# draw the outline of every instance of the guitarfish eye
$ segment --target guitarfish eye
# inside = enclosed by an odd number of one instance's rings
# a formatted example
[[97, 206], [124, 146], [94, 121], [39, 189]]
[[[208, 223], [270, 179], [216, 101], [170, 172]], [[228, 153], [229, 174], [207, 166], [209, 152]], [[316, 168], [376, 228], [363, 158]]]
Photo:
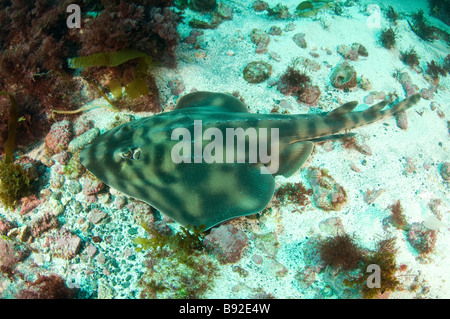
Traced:
[[130, 159], [132, 155], [132, 151], [130, 150], [126, 151], [128, 152], [123, 152], [121, 155], [121, 157], [126, 159]]

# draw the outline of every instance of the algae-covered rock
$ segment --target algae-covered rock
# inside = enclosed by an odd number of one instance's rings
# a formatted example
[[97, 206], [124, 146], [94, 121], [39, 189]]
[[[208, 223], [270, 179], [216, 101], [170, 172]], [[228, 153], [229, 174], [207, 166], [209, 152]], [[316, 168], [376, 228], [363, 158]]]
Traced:
[[357, 77], [355, 69], [346, 62], [338, 65], [332, 73], [330, 77], [331, 83], [333, 87], [340, 89], [348, 89], [353, 88], [357, 86]]
[[421, 223], [415, 222], [410, 225], [407, 234], [407, 239], [411, 246], [417, 250], [421, 254], [425, 255], [433, 251], [436, 241], [436, 231], [428, 229]]
[[188, 23], [191, 28], [202, 29], [215, 29], [218, 25], [219, 24], [211, 23], [206, 21], [200, 20], [196, 18], [192, 18]]
[[307, 48], [307, 44], [305, 38], [305, 33], [298, 33], [293, 36], [293, 41], [301, 48]]
[[311, 185], [313, 193], [313, 199], [315, 206], [324, 210], [329, 211], [337, 211], [341, 209], [346, 203], [347, 197], [346, 193], [343, 187], [339, 184], [329, 175], [327, 171], [322, 169], [316, 168], [310, 168], [308, 171], [308, 179]]
[[257, 45], [256, 52], [261, 54], [267, 52], [267, 47], [270, 41], [270, 39], [269, 34], [259, 29], [256, 29], [256, 28], [251, 31], [250, 36], [251, 41]]
[[264, 81], [271, 75], [272, 71], [272, 67], [269, 63], [262, 61], [254, 61], [249, 63], [248, 63], [243, 72], [244, 79], [248, 82], [251, 83], [260, 83]]
[[299, 100], [305, 103], [310, 105], [314, 105], [320, 97], [321, 93], [320, 88], [317, 86], [313, 86], [309, 85], [307, 86], [306, 86], [304, 91], [299, 96]]
[[290, 16], [289, 15], [288, 7], [282, 4], [283, 3], [279, 3], [273, 8], [267, 8], [269, 18], [270, 17], [274, 17], [280, 19], [286, 19]]

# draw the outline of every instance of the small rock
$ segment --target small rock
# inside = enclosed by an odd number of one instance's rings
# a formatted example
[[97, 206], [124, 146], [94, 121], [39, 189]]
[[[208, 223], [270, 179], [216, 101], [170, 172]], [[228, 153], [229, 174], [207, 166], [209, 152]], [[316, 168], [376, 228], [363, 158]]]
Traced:
[[358, 55], [365, 57], [369, 56], [368, 55], [368, 52], [366, 48], [362, 44], [358, 43], [353, 43], [351, 47], [351, 49], [358, 53]]
[[172, 94], [176, 96], [179, 96], [186, 88], [182, 81], [179, 79], [175, 79], [171, 81], [169, 81], [169, 86]]
[[314, 105], [320, 97], [321, 96], [321, 92], [318, 86], [307, 86], [303, 92], [299, 97], [299, 100], [305, 103], [310, 105]]
[[[67, 151], [63, 151], [60, 153], [55, 155], [54, 158], [58, 164], [59, 163], [61, 165], [66, 165], [70, 158], [70, 153]], [[69, 146], [70, 148], [70, 144], [69, 142]]]
[[75, 195], [81, 192], [82, 188], [80, 184], [77, 180], [68, 180], [65, 185], [65, 190], [69, 193], [73, 195]]
[[89, 195], [93, 195], [99, 192], [103, 189], [104, 185], [100, 180], [91, 174], [86, 174], [83, 180], [83, 194], [87, 196]]
[[97, 248], [93, 245], [91, 244], [86, 248], [86, 252], [89, 258], [93, 258], [97, 252]]
[[268, 79], [272, 72], [272, 67], [269, 63], [262, 61], [254, 61], [247, 64], [243, 72], [244, 79], [248, 82], [251, 83], [260, 83]]
[[110, 286], [106, 280], [102, 280], [98, 285], [98, 293], [97, 291], [98, 297], [96, 298], [101, 299], [113, 299], [115, 298], [117, 294], [114, 289], [114, 288]]
[[313, 197], [314, 203], [317, 207], [327, 211], [331, 210], [336, 211], [340, 210], [343, 207], [347, 200], [346, 193], [343, 187], [336, 182], [327, 172], [321, 169], [317, 168], [312, 168], [308, 170], [308, 178], [312, 188], [313, 193]]
[[198, 37], [204, 34], [205, 33], [201, 30], [192, 29], [190, 32], [190, 35], [184, 39], [184, 42], [188, 44], [193, 44], [197, 43], [197, 37]]
[[68, 120], [64, 120], [53, 124], [51, 127], [49, 132], [45, 138], [45, 145], [46, 149], [51, 155], [60, 153], [62, 151], [67, 149], [72, 135], [71, 128], [71, 124]]
[[387, 190], [385, 189], [381, 189], [375, 190], [377, 189], [370, 190], [368, 189], [365, 194], [364, 196], [364, 200], [367, 204], [371, 204], [382, 194]]
[[21, 199], [21, 203], [20, 214], [23, 215], [27, 214], [41, 204], [42, 200], [36, 197], [36, 195], [34, 195], [24, 198]]
[[81, 247], [81, 239], [76, 235], [71, 233], [67, 230], [61, 229], [56, 237], [52, 238], [50, 243], [52, 250], [53, 254], [57, 257], [63, 258], [69, 260], [75, 257], [78, 253]]
[[430, 100], [434, 98], [434, 91], [426, 88], [424, 88], [419, 92], [421, 93], [421, 97], [427, 100]]
[[398, 78], [398, 81], [402, 84], [403, 88], [405, 91], [407, 96], [409, 96], [415, 94], [419, 89], [416, 85], [412, 83], [412, 79], [411, 78], [407, 72], [402, 72]]
[[268, 232], [270, 233], [258, 235], [255, 241], [255, 247], [265, 254], [266, 254], [272, 258], [275, 258], [277, 253], [280, 246], [276, 232]]
[[267, 47], [270, 41], [270, 36], [266, 33], [263, 31], [259, 29], [253, 29], [250, 34], [251, 41], [257, 45], [256, 52], [256, 53], [261, 54], [266, 53], [267, 51]]
[[361, 171], [359, 167], [355, 164], [354, 163], [350, 163], [349, 165], [352, 171], [353, 170], [355, 172], [359, 172]]
[[400, 128], [406, 130], [408, 126], [408, 124], [407, 117], [405, 112], [400, 112], [395, 115], [396, 125]]
[[55, 163], [55, 162], [52, 158], [47, 155], [46, 156], [45, 154], [40, 157], [40, 160], [46, 167], [50, 167], [54, 165]]
[[235, 54], [236, 53], [232, 50], [228, 50], [226, 53], [226, 55], [230, 56], [234, 56]]
[[211, 23], [206, 21], [200, 20], [196, 18], [192, 18], [188, 23], [188, 24], [191, 28], [204, 29], [214, 29], [218, 26], [218, 22], [220, 21], [212, 21], [211, 19]]
[[383, 100], [386, 99], [386, 93], [381, 91], [374, 91], [373, 94], [374, 98], [379, 100]]
[[252, 261], [257, 264], [258, 264], [258, 265], [262, 263], [263, 259], [261, 255], [256, 254], [252, 256]]
[[316, 61], [312, 60], [308, 58], [300, 57], [298, 60], [300, 64], [304, 66], [305, 67], [307, 71], [316, 72], [314, 71], [319, 71], [321, 68], [320, 64]]
[[[7, 240], [0, 237], [0, 249], [1, 253], [0, 264], [0, 269], [4, 270], [13, 269], [16, 264], [23, 260], [29, 255], [29, 251], [26, 246], [19, 243], [15, 241]], [[5, 279], [2, 278], [2, 288], [6, 286], [4, 286]], [[5, 275], [7, 274], [5, 271]]]
[[268, 16], [280, 19], [286, 19], [290, 16], [289, 12], [288, 7], [282, 4], [283, 3], [278, 3], [275, 7], [271, 8], [269, 7], [267, 11], [268, 11]]
[[106, 255], [105, 257], [104, 253], [100, 253], [98, 254], [96, 259], [99, 264], [105, 264], [106, 260]]
[[367, 49], [361, 44], [359, 43], [353, 43], [351, 47], [344, 44], [338, 46], [337, 51], [340, 54], [346, 59], [355, 61], [358, 60], [359, 56], [367, 57], [368, 55]]
[[28, 225], [23, 225], [23, 226], [11, 229], [7, 234], [7, 238], [8, 237], [12, 239], [16, 239], [21, 242], [25, 242], [29, 239], [30, 235], [29, 229]]
[[153, 225], [155, 221], [154, 215], [152, 212], [152, 208], [147, 204], [143, 202], [135, 200], [130, 200], [126, 207], [130, 212], [132, 212], [134, 220], [141, 222], [145, 222], [148, 225]]
[[96, 208], [92, 210], [88, 213], [87, 220], [93, 224], [98, 224], [102, 221], [108, 217], [108, 214], [102, 210]]
[[127, 201], [126, 197], [122, 195], [118, 195], [117, 197], [116, 195], [115, 201], [115, 205], [117, 209], [122, 209], [124, 207], [127, 202]]
[[69, 206], [72, 210], [73, 212], [77, 214], [81, 212], [83, 208], [81, 204], [81, 203], [76, 200], [72, 200], [71, 202], [70, 200]]
[[283, 30], [283, 31], [287, 32], [296, 30], [295, 29], [295, 24], [293, 22], [289, 22], [285, 27]]
[[362, 76], [360, 80], [360, 84], [359, 84], [362, 89], [366, 91], [370, 90], [372, 87], [372, 85], [369, 79], [363, 76]]
[[337, 51], [340, 54], [346, 59], [350, 60], [354, 60], [354, 61], [358, 59], [358, 53], [348, 46], [344, 44], [338, 46]]
[[[8, 232], [16, 226], [11, 222], [6, 219], [5, 219], [0, 216], [0, 235], [8, 235], [7, 234]], [[0, 237], [1, 239], [1, 236]]]
[[357, 86], [357, 77], [355, 69], [346, 62], [345, 62], [338, 65], [332, 73], [330, 77], [331, 83], [335, 88], [342, 89], [348, 89], [353, 88]]
[[98, 201], [99, 203], [104, 205], [108, 203], [110, 200], [110, 194], [108, 193], [102, 193], [97, 195]]
[[319, 228], [320, 230], [328, 235], [332, 236], [341, 235], [345, 233], [343, 225], [341, 219], [338, 217], [332, 217], [325, 220], [324, 220], [319, 223]]
[[64, 211], [64, 206], [59, 199], [53, 198], [55, 197], [50, 197], [47, 201], [46, 205], [49, 209], [49, 212], [56, 216], [57, 216], [61, 215]]
[[83, 116], [80, 116], [75, 122], [73, 126], [73, 129], [76, 137], [93, 128], [93, 124], [94, 125], [92, 121]]
[[272, 50], [269, 54], [272, 59], [278, 62], [282, 61], [281, 60], [281, 58], [279, 54], [273, 51]]
[[415, 222], [410, 225], [407, 235], [407, 239], [411, 246], [415, 248], [420, 254], [427, 254], [431, 252], [434, 248], [436, 241], [436, 231], [427, 229], [423, 224], [424, 223], [419, 223]]
[[294, 43], [299, 46], [299, 47], [304, 49], [307, 48], [307, 44], [305, 38], [305, 34], [303, 33], [298, 33], [294, 35], [293, 38]]
[[441, 164], [439, 171], [441, 176], [446, 182], [450, 182], [450, 164], [449, 162], [445, 162]]
[[216, 13], [220, 19], [227, 20], [231, 20], [233, 15], [233, 8], [229, 6], [225, 5], [221, 2], [218, 5], [218, 7]]
[[253, 2], [253, 9], [257, 12], [261, 12], [267, 10], [269, 7], [268, 3], [263, 1], [257, 0]]
[[374, 98], [373, 94], [371, 94], [367, 95], [364, 99], [364, 103], [370, 105], [374, 103]]
[[279, 262], [275, 260], [272, 260], [270, 264], [268, 269], [276, 278], [280, 278], [285, 276], [288, 272], [288, 269], [283, 265]]
[[47, 212], [42, 215], [34, 219], [31, 223], [29, 229], [31, 236], [35, 238], [39, 237], [40, 235], [49, 230], [52, 229], [58, 228], [60, 225], [59, 221], [56, 217], [56, 216], [48, 212]]
[[268, 33], [271, 35], [281, 35], [282, 33], [282, 29], [280, 27], [276, 26], [271, 26]]

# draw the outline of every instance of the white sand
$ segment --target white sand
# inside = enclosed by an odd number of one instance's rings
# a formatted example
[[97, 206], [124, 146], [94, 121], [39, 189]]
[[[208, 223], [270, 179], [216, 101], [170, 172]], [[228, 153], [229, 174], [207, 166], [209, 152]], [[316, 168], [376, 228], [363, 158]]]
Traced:
[[[396, 236], [398, 249], [397, 262], [408, 266], [407, 276], [399, 277], [407, 288], [415, 279], [421, 287], [414, 292], [400, 291], [391, 294], [391, 298], [409, 298], [418, 296], [447, 299], [450, 295], [450, 276], [447, 269], [450, 259], [448, 247], [450, 243], [448, 185], [444, 183], [437, 169], [439, 164], [449, 160], [449, 144], [446, 120], [438, 117], [435, 111], [430, 111], [430, 101], [423, 100], [408, 112], [408, 130], [400, 130], [392, 119], [355, 130], [359, 137], [372, 149], [372, 155], [368, 156], [337, 146], [331, 153], [319, 148], [308, 165], [329, 169], [330, 174], [347, 190], [348, 204], [339, 212], [324, 212], [311, 207], [304, 214], [292, 213], [289, 206], [276, 216], [263, 217], [264, 225], [255, 226], [257, 233], [277, 231], [280, 247], [275, 259], [287, 268], [287, 275], [276, 280], [270, 258], [265, 258], [260, 266], [251, 261], [252, 254], [265, 255], [252, 244], [239, 265], [250, 272], [248, 278], [242, 278], [227, 267], [223, 269], [224, 275], [216, 281], [215, 288], [207, 297], [248, 297], [258, 288], [281, 298], [314, 296], [313, 289], [300, 290], [293, 283], [296, 272], [305, 266], [302, 253], [306, 237], [328, 236], [317, 228], [320, 221], [335, 216], [340, 217], [347, 232], [356, 235], [362, 247], [373, 250], [380, 239]], [[420, 58], [422, 68], [433, 59], [440, 61], [448, 54], [448, 48], [441, 40], [431, 44], [419, 39], [411, 30], [406, 20], [399, 20], [397, 28], [398, 37], [397, 48], [388, 51], [378, 43], [380, 29], [369, 29], [366, 25], [366, 6], [374, 2], [366, 1], [358, 6], [347, 8], [343, 16], [338, 17], [327, 11], [318, 13], [330, 27], [323, 29], [318, 21], [308, 18], [283, 21], [268, 19], [265, 13], [254, 13], [246, 1], [234, 1], [235, 11], [232, 21], [222, 23], [216, 30], [204, 30], [204, 39], [206, 55], [205, 59], [196, 59], [190, 45], [180, 44], [178, 51], [179, 57], [185, 57], [171, 76], [183, 79], [188, 92], [192, 89], [225, 92], [238, 91], [251, 110], [270, 111], [276, 100], [286, 99], [292, 106], [292, 113], [308, 112], [308, 107], [297, 103], [294, 98], [284, 96], [265, 82], [260, 84], [248, 84], [243, 80], [242, 71], [247, 63], [254, 60], [262, 60], [273, 64], [273, 78], [280, 76], [295, 57], [307, 57], [320, 63], [321, 70], [310, 74], [314, 84], [320, 87], [322, 94], [319, 103], [326, 111], [339, 105], [338, 101], [362, 100], [369, 93], [360, 89], [353, 92], [345, 93], [332, 88], [329, 81], [330, 69], [326, 65], [333, 67], [344, 60], [336, 51], [338, 45], [359, 42], [367, 48], [370, 56], [351, 63], [360, 75], [370, 79], [373, 91], [396, 92], [401, 98], [406, 95], [400, 83], [391, 76], [397, 68], [407, 71], [418, 88], [429, 88], [428, 84], [422, 76], [405, 65], [399, 59], [400, 52], [414, 47]], [[442, 222], [446, 225], [439, 230], [434, 252], [423, 262], [408, 243], [404, 232], [390, 228], [390, 235], [382, 228], [382, 220], [390, 215], [389, 207], [397, 200], [401, 201], [408, 223], [421, 222], [432, 213], [427, 205], [432, 198], [441, 199]], [[288, 22], [294, 22], [296, 29], [271, 38], [268, 51], [276, 52], [282, 59], [278, 63], [265, 54], [254, 54], [255, 45], [251, 43], [249, 33], [254, 27], [267, 31], [272, 24], [284, 28]], [[442, 78], [434, 100], [445, 114], [449, 112], [448, 97], [449, 78]], [[382, 7], [392, 6], [401, 13], [412, 13], [421, 8], [428, 13], [426, 0], [402, 5], [394, 1], [386, 1]], [[371, 206], [363, 201], [366, 189], [387, 189]], [[301, 49], [293, 43], [292, 36], [300, 32], [306, 34], [308, 49]], [[413, 158], [417, 168], [416, 173], [404, 176], [405, 157]], [[294, 182], [307, 180], [299, 173], [288, 180]], [[349, 168], [350, 163], [356, 164], [361, 170], [358, 174]], [[298, 2], [286, 2], [291, 13]], [[428, 287], [430, 293], [419, 295], [422, 287]], [[311, 50], [321, 56], [315, 59], [308, 55]], [[181, 27], [180, 32], [187, 35], [190, 29]], [[325, 47], [333, 51], [331, 57], [324, 52]], [[387, 28], [388, 22], [382, 17], [382, 26]], [[424, 163], [432, 166], [428, 171], [423, 168]], [[277, 182], [281, 184], [288, 181], [280, 177]], [[315, 287], [321, 287], [320, 275]], [[230, 50], [234, 52], [233, 57], [225, 54]], [[267, 1], [273, 7], [278, 1]], [[368, 163], [364, 166], [359, 163], [364, 160]]]

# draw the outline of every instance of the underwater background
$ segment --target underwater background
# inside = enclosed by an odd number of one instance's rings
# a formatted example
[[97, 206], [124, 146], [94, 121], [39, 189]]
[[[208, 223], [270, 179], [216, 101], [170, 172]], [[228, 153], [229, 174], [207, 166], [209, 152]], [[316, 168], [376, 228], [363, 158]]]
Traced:
[[[144, 298], [450, 298], [450, 208], [449, 193], [450, 171], [449, 141], [450, 1], [397, 1], [335, 0], [286, 1], [204, 0], [25, 1], [12, 0], [0, 3], [0, 297], [4, 299], [37, 298], [127, 299]], [[181, 96], [193, 91], [211, 91], [233, 94], [246, 104], [251, 113], [302, 114], [328, 112], [349, 101], [359, 101], [358, 111], [385, 99], [399, 101], [418, 92], [423, 98], [413, 107], [397, 116], [351, 131], [356, 134], [315, 144], [314, 153], [300, 171], [290, 178], [276, 177], [276, 192], [269, 206], [258, 214], [229, 220], [206, 231], [184, 228], [150, 206], [108, 187], [84, 168], [79, 159], [80, 150], [98, 136], [123, 123], [172, 110]], [[381, 286], [371, 285], [374, 273], [379, 275]]]

